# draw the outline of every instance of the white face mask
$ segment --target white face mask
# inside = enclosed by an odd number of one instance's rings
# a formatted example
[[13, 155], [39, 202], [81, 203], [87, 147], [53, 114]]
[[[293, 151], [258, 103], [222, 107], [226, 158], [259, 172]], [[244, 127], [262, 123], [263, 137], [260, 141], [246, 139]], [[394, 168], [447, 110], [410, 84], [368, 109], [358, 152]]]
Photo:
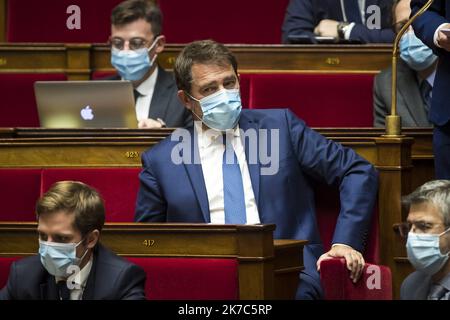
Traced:
[[68, 276], [67, 269], [71, 266], [79, 266], [79, 265], [89, 250], [88, 247], [81, 258], [76, 257], [76, 248], [82, 243], [83, 239], [77, 243], [60, 243], [50, 242], [39, 240], [39, 251], [41, 262], [45, 269], [52, 275], [56, 277], [64, 278]]
[[439, 242], [440, 237], [450, 230], [450, 228], [440, 234], [420, 234], [409, 232], [406, 247], [409, 260], [415, 269], [429, 275], [432, 275], [438, 272], [445, 264], [449, 258], [449, 253], [441, 254]]

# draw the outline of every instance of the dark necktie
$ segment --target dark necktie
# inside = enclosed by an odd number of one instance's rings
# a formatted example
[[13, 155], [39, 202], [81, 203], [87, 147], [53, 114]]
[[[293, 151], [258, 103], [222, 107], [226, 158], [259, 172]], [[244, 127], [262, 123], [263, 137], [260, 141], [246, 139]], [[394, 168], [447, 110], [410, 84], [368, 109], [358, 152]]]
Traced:
[[134, 99], [134, 100], [136, 104], [137, 100], [141, 95], [135, 88], [133, 91]]
[[422, 98], [425, 108], [428, 114], [431, 106], [431, 97], [432, 87], [427, 80], [423, 80], [420, 86], [420, 90]]
[[362, 20], [361, 13], [358, 0], [344, 0], [345, 15], [346, 15], [348, 23], [349, 22], [354, 22], [358, 24], [362, 24]]
[[431, 288], [428, 296], [428, 300], [443, 300], [446, 295], [448, 291], [445, 287], [439, 284], [433, 284]]
[[226, 135], [223, 135], [223, 141], [225, 145], [225, 150], [223, 156], [223, 163], [222, 167], [223, 173], [224, 200], [225, 222], [227, 224], [246, 224], [246, 210], [242, 176], [238, 160], [231, 143], [232, 137], [226, 140]]
[[70, 291], [67, 285], [67, 281], [63, 280], [57, 283], [58, 293], [59, 291], [59, 296], [61, 299], [62, 300], [70, 300]]

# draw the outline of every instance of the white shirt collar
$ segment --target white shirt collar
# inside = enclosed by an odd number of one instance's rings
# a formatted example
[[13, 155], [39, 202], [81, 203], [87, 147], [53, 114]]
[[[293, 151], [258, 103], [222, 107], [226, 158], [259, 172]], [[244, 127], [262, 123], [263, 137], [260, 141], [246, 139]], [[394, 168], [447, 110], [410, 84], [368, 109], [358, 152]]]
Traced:
[[[208, 147], [215, 142], [220, 136], [221, 138], [224, 133], [224, 132], [212, 129], [206, 130], [203, 129], [202, 122], [200, 121], [194, 121], [194, 128], [198, 138], [200, 148], [201, 147], [207, 148]], [[239, 124], [237, 124], [237, 125], [233, 130], [232, 128], [233, 136], [236, 137], [240, 137], [240, 131]], [[228, 135], [231, 130], [227, 130], [226, 132]]]
[[433, 87], [436, 74], [436, 67], [433, 72], [426, 78], [426, 82], [427, 80], [429, 84]]
[[[79, 275], [80, 276], [73, 275], [71, 279], [76, 287], [80, 287], [84, 289], [85, 286], [91, 270], [93, 262], [93, 254], [91, 254], [91, 256], [89, 260], [85, 266], [80, 270]], [[62, 280], [66, 280], [67, 279], [56, 277], [55, 278], [55, 279], [57, 283]]]
[[154, 88], [155, 87], [158, 73], [158, 67], [156, 67], [153, 73], [135, 89], [143, 96], [145, 96], [152, 92], [153, 92]]

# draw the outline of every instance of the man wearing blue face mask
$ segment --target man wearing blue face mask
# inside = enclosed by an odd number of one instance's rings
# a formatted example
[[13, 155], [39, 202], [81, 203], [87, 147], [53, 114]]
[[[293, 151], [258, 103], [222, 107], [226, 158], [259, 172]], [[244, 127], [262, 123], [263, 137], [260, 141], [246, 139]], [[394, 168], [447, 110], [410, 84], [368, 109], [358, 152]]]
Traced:
[[157, 57], [164, 50], [165, 38], [162, 34], [162, 15], [159, 7], [149, 1], [141, 0], [129, 0], [121, 3], [113, 9], [111, 17], [111, 63], [119, 75], [110, 79], [120, 79], [132, 81], [136, 103], [136, 115], [139, 128], [184, 127], [192, 126], [192, 118], [182, 105], [177, 98], [176, 84], [172, 75], [157, 65]]
[[[439, 58], [439, 63], [436, 74], [436, 78], [433, 90], [433, 96], [429, 119], [434, 124], [433, 139], [433, 146], [435, 170], [435, 175], [436, 179], [450, 179], [450, 92], [449, 88], [450, 84], [450, 1], [440, 0], [435, 0], [431, 6], [423, 15], [416, 19], [413, 25], [416, 34]], [[428, 1], [422, 0], [412, 0], [411, 3], [412, 14], [414, 14]]]
[[[436, 55], [419, 39], [415, 35], [412, 27], [402, 38], [400, 44], [400, 59], [398, 60], [397, 79], [397, 111], [401, 118], [403, 127], [430, 127], [431, 123], [428, 119], [429, 110], [431, 106], [432, 91], [438, 59]], [[388, 68], [375, 77], [374, 88], [374, 127], [385, 127], [385, 116], [390, 115], [391, 107], [391, 85], [392, 69]], [[399, 0], [394, 4], [393, 13], [393, 27], [397, 34], [408, 20], [411, 12], [410, 5], [410, 0]]]
[[[242, 108], [236, 58], [225, 46], [210, 40], [192, 42], [184, 48], [176, 60], [175, 69], [179, 97], [196, 120], [191, 130], [179, 130], [142, 155], [143, 170], [140, 175], [140, 187], [137, 200], [135, 218], [136, 222], [191, 222], [221, 224], [276, 224], [274, 237], [280, 239], [302, 239], [310, 241], [304, 251], [305, 270], [301, 274], [301, 282], [296, 296], [300, 299], [317, 299], [323, 297], [319, 276], [320, 261], [333, 257], [345, 257], [350, 277], [355, 283], [361, 275], [364, 262], [362, 254], [365, 236], [370, 222], [377, 191], [377, 173], [373, 167], [352, 150], [326, 139], [306, 126], [304, 122], [287, 109], [261, 110], [246, 110]], [[311, 178], [330, 184], [340, 185], [341, 210], [334, 235], [332, 248], [325, 253], [317, 228], [314, 205], [314, 195]], [[180, 133], [187, 147], [180, 151]], [[184, 158], [178, 163], [179, 156]]]
[[450, 180], [435, 180], [422, 185], [411, 194], [403, 199], [403, 203], [409, 210], [407, 221], [400, 230], [402, 235], [407, 236], [406, 246], [408, 258], [416, 271], [408, 276], [404, 281], [401, 288], [401, 298], [417, 300], [450, 300], [450, 262], [449, 258], [450, 248]]
[[105, 211], [103, 201], [97, 192], [83, 183], [70, 181], [63, 181], [55, 184], [38, 200], [36, 211], [38, 220], [39, 250], [39, 255], [17, 261], [12, 264], [7, 284], [0, 292], [0, 300], [141, 300], [145, 299], [144, 289], [146, 276], [144, 271], [139, 267], [128, 262], [111, 252], [98, 242], [105, 218]]

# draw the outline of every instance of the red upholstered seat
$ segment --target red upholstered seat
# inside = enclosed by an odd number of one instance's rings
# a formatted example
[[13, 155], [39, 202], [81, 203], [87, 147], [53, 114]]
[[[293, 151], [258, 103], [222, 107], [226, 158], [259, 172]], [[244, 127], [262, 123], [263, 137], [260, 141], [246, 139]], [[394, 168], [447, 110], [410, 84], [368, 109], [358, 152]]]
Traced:
[[366, 264], [362, 276], [359, 281], [355, 284], [350, 280], [348, 271], [346, 267], [344, 259], [330, 259], [324, 260], [321, 264], [321, 271], [320, 275], [325, 294], [325, 299], [330, 300], [392, 300], [392, 276], [389, 268], [385, 266]]
[[[42, 0], [38, 1], [20, 0], [8, 1], [7, 12], [7, 40], [11, 42], [47, 42], [70, 43], [79, 43], [106, 42], [110, 34], [110, 17], [112, 8], [123, 0]], [[67, 26], [67, 20], [73, 13], [67, 13], [68, 6], [77, 5], [81, 11], [81, 22], [80, 29], [69, 29]]]
[[[315, 200], [316, 208], [316, 214], [319, 231], [326, 252], [331, 248], [331, 244], [340, 208], [339, 192], [337, 188], [331, 187], [325, 185], [317, 184], [315, 188], [316, 202]], [[367, 262], [374, 263], [379, 263], [379, 231], [378, 210], [375, 208], [369, 233], [366, 240], [366, 247], [363, 255]], [[322, 200], [326, 198], [326, 202]]]
[[36, 104], [34, 90], [34, 81], [57, 81], [66, 80], [66, 75], [57, 73], [53, 74], [39, 74], [35, 73], [31, 74], [7, 73], [1, 73], [0, 76], [1, 98], [2, 100], [0, 104], [0, 127], [39, 127], [39, 119]]
[[[225, 2], [216, 4], [208, 0], [193, 0], [189, 1], [169, 0], [160, 0], [159, 3], [164, 16], [163, 30], [169, 43], [187, 43], [195, 40], [210, 39], [223, 43], [262, 44], [276, 44], [281, 42], [281, 27], [289, 0], [281, 0], [262, 2], [258, 0], [229, 0]], [[180, 32], [180, 30], [186, 30], [187, 25], [190, 32]]]
[[10, 268], [12, 263], [17, 260], [21, 258], [19, 257], [0, 257], [0, 289], [2, 289], [6, 284], [8, 279]]
[[1, 188], [0, 197], [0, 201], [2, 208], [0, 212], [0, 221], [36, 221], [35, 210], [35, 206], [40, 194], [40, 185], [41, 169], [0, 169], [0, 182]]
[[113, 71], [93, 71], [91, 75], [91, 80], [103, 80], [106, 78], [108, 78], [117, 75], [117, 72]]
[[238, 262], [234, 259], [185, 258], [171, 258], [127, 257], [128, 260], [142, 267], [145, 271], [147, 275], [146, 288], [146, 293], [147, 299], [166, 300], [234, 300], [239, 298], [238, 273]]
[[370, 74], [299, 74], [278, 73], [274, 74], [250, 74], [249, 108], [289, 108], [310, 126], [315, 127], [373, 127], [373, 104], [372, 92], [374, 75]]
[[96, 168], [90, 169], [82, 168], [78, 169], [68, 168], [55, 169], [43, 169], [42, 174], [42, 179], [41, 192], [43, 193], [49, 189], [51, 185], [58, 181], [69, 180], [81, 181], [95, 188], [102, 196], [105, 202], [106, 210], [106, 222], [133, 222], [137, 192], [139, 187], [139, 182], [138, 175], [141, 169], [139, 168]]

